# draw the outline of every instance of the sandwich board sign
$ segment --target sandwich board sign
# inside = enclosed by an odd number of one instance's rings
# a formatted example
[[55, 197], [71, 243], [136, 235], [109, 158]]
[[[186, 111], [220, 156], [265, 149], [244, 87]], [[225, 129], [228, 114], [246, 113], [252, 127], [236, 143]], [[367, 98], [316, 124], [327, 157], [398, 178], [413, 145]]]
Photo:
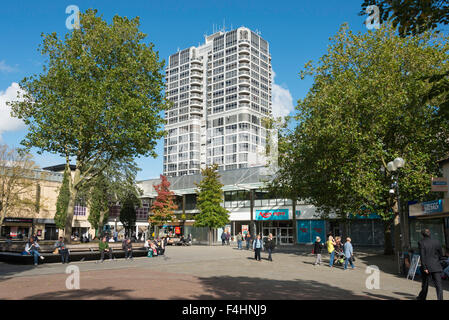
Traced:
[[414, 254], [412, 257], [412, 259], [410, 267], [408, 272], [407, 279], [415, 280], [414, 279], [414, 277], [416, 273], [417, 268], [419, 263], [420, 257], [420, 255]]

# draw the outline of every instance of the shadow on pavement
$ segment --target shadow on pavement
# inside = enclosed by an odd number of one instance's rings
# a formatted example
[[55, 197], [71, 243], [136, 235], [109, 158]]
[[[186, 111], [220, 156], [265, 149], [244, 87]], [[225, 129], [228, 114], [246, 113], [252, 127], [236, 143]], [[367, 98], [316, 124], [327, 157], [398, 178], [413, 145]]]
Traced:
[[[199, 278], [200, 282], [205, 290], [205, 293], [191, 297], [191, 299], [210, 300], [222, 299], [231, 300], [308, 300], [312, 299], [325, 300], [378, 300], [378, 297], [371, 297], [364, 295], [358, 295], [350, 291], [319, 282], [310, 280], [278, 280], [259, 278], [222, 276], [222, 277]], [[181, 296], [170, 298], [183, 300], [186, 298]]]
[[24, 300], [62, 300], [95, 299], [135, 299], [135, 297], [131, 297], [128, 293], [133, 291], [124, 289], [120, 290], [114, 289], [110, 287], [107, 287], [102, 289], [89, 289], [67, 290], [46, 293], [42, 293], [24, 298]]
[[1, 262], [3, 263], [0, 263], [0, 282], [8, 279], [15, 276], [19, 273], [38, 268], [40, 268], [33, 265], [14, 265], [5, 263]]
[[[392, 296], [387, 296], [379, 294], [375, 294], [370, 292], [365, 292], [363, 293], [367, 295], [368, 296], [373, 297], [384, 300], [399, 300], [399, 299], [391, 297]], [[403, 293], [399, 293], [397, 294], [403, 295]]]

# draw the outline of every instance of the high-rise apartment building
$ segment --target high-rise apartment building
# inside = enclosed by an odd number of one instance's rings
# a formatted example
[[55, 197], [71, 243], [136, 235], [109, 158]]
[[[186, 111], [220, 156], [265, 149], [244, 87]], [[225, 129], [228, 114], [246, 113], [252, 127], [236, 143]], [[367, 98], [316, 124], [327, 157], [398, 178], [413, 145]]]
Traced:
[[272, 117], [271, 96], [271, 59], [268, 42], [249, 29], [242, 27], [235, 30], [215, 33], [205, 38], [205, 43], [197, 47], [190, 47], [170, 56], [166, 72], [166, 88], [167, 98], [174, 104], [166, 113], [167, 123], [165, 127], [167, 134], [164, 141], [164, 162], [163, 167], [164, 175], [175, 176], [200, 173], [200, 168], [216, 163], [222, 171], [264, 165], [266, 161], [265, 150], [267, 135], [265, 118]]

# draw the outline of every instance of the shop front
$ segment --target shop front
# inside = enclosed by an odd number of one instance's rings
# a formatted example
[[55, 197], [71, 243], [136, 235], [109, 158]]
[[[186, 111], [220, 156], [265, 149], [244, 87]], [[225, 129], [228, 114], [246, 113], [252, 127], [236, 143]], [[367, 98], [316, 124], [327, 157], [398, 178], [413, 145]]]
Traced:
[[50, 219], [38, 218], [34, 220], [35, 229], [36, 231], [36, 235], [42, 240], [57, 240], [58, 238], [59, 229], [56, 226], [54, 219]]
[[10, 218], [6, 217], [3, 222], [1, 230], [1, 238], [11, 237], [13, 239], [18, 239], [20, 240], [28, 238], [31, 235], [33, 226], [33, 218]]
[[416, 249], [418, 248], [418, 243], [422, 238], [421, 231], [425, 229], [429, 229], [431, 233], [431, 237], [440, 241], [441, 245], [447, 249], [449, 246], [448, 230], [449, 203], [443, 199], [409, 205], [409, 222], [410, 242], [411, 248]]
[[255, 210], [255, 220], [257, 224], [257, 229], [262, 230], [262, 234], [264, 238], [268, 236], [271, 233], [277, 245], [293, 245], [293, 222], [289, 214], [290, 209], [274, 209], [272, 210]]

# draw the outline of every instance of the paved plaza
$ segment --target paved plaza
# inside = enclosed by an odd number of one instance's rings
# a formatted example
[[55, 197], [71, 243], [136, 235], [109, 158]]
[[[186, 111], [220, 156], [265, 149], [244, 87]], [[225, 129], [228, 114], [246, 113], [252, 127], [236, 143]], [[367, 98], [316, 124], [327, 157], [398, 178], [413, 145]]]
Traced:
[[[381, 252], [374, 251], [357, 254], [356, 269], [344, 271], [342, 267], [328, 268], [328, 257], [325, 253], [323, 266], [313, 266], [314, 257], [307, 248], [290, 248], [277, 250], [273, 256], [274, 262], [267, 261], [267, 253], [263, 252], [261, 262], [253, 260], [253, 252], [226, 246], [194, 246], [190, 247], [167, 247], [165, 256], [150, 258], [142, 257], [129, 261], [122, 259], [100, 263], [92, 261], [70, 263], [68, 266], [78, 266], [80, 271], [80, 289], [66, 289], [66, 280], [70, 275], [65, 273], [67, 265], [57, 264], [44, 264], [40, 266], [0, 264], [0, 299], [242, 299], [256, 300], [263, 299], [327, 299], [335, 300], [352, 299], [403, 299], [407, 300], [414, 299], [420, 290], [420, 280], [411, 281], [397, 275], [397, 271], [392, 256], [383, 256]], [[365, 273], [367, 266], [377, 265], [380, 270], [380, 289], [367, 289], [366, 280], [370, 275]], [[445, 299], [449, 299], [449, 281], [444, 281], [444, 291]], [[436, 300], [435, 290], [432, 286], [429, 290], [428, 300]]]

